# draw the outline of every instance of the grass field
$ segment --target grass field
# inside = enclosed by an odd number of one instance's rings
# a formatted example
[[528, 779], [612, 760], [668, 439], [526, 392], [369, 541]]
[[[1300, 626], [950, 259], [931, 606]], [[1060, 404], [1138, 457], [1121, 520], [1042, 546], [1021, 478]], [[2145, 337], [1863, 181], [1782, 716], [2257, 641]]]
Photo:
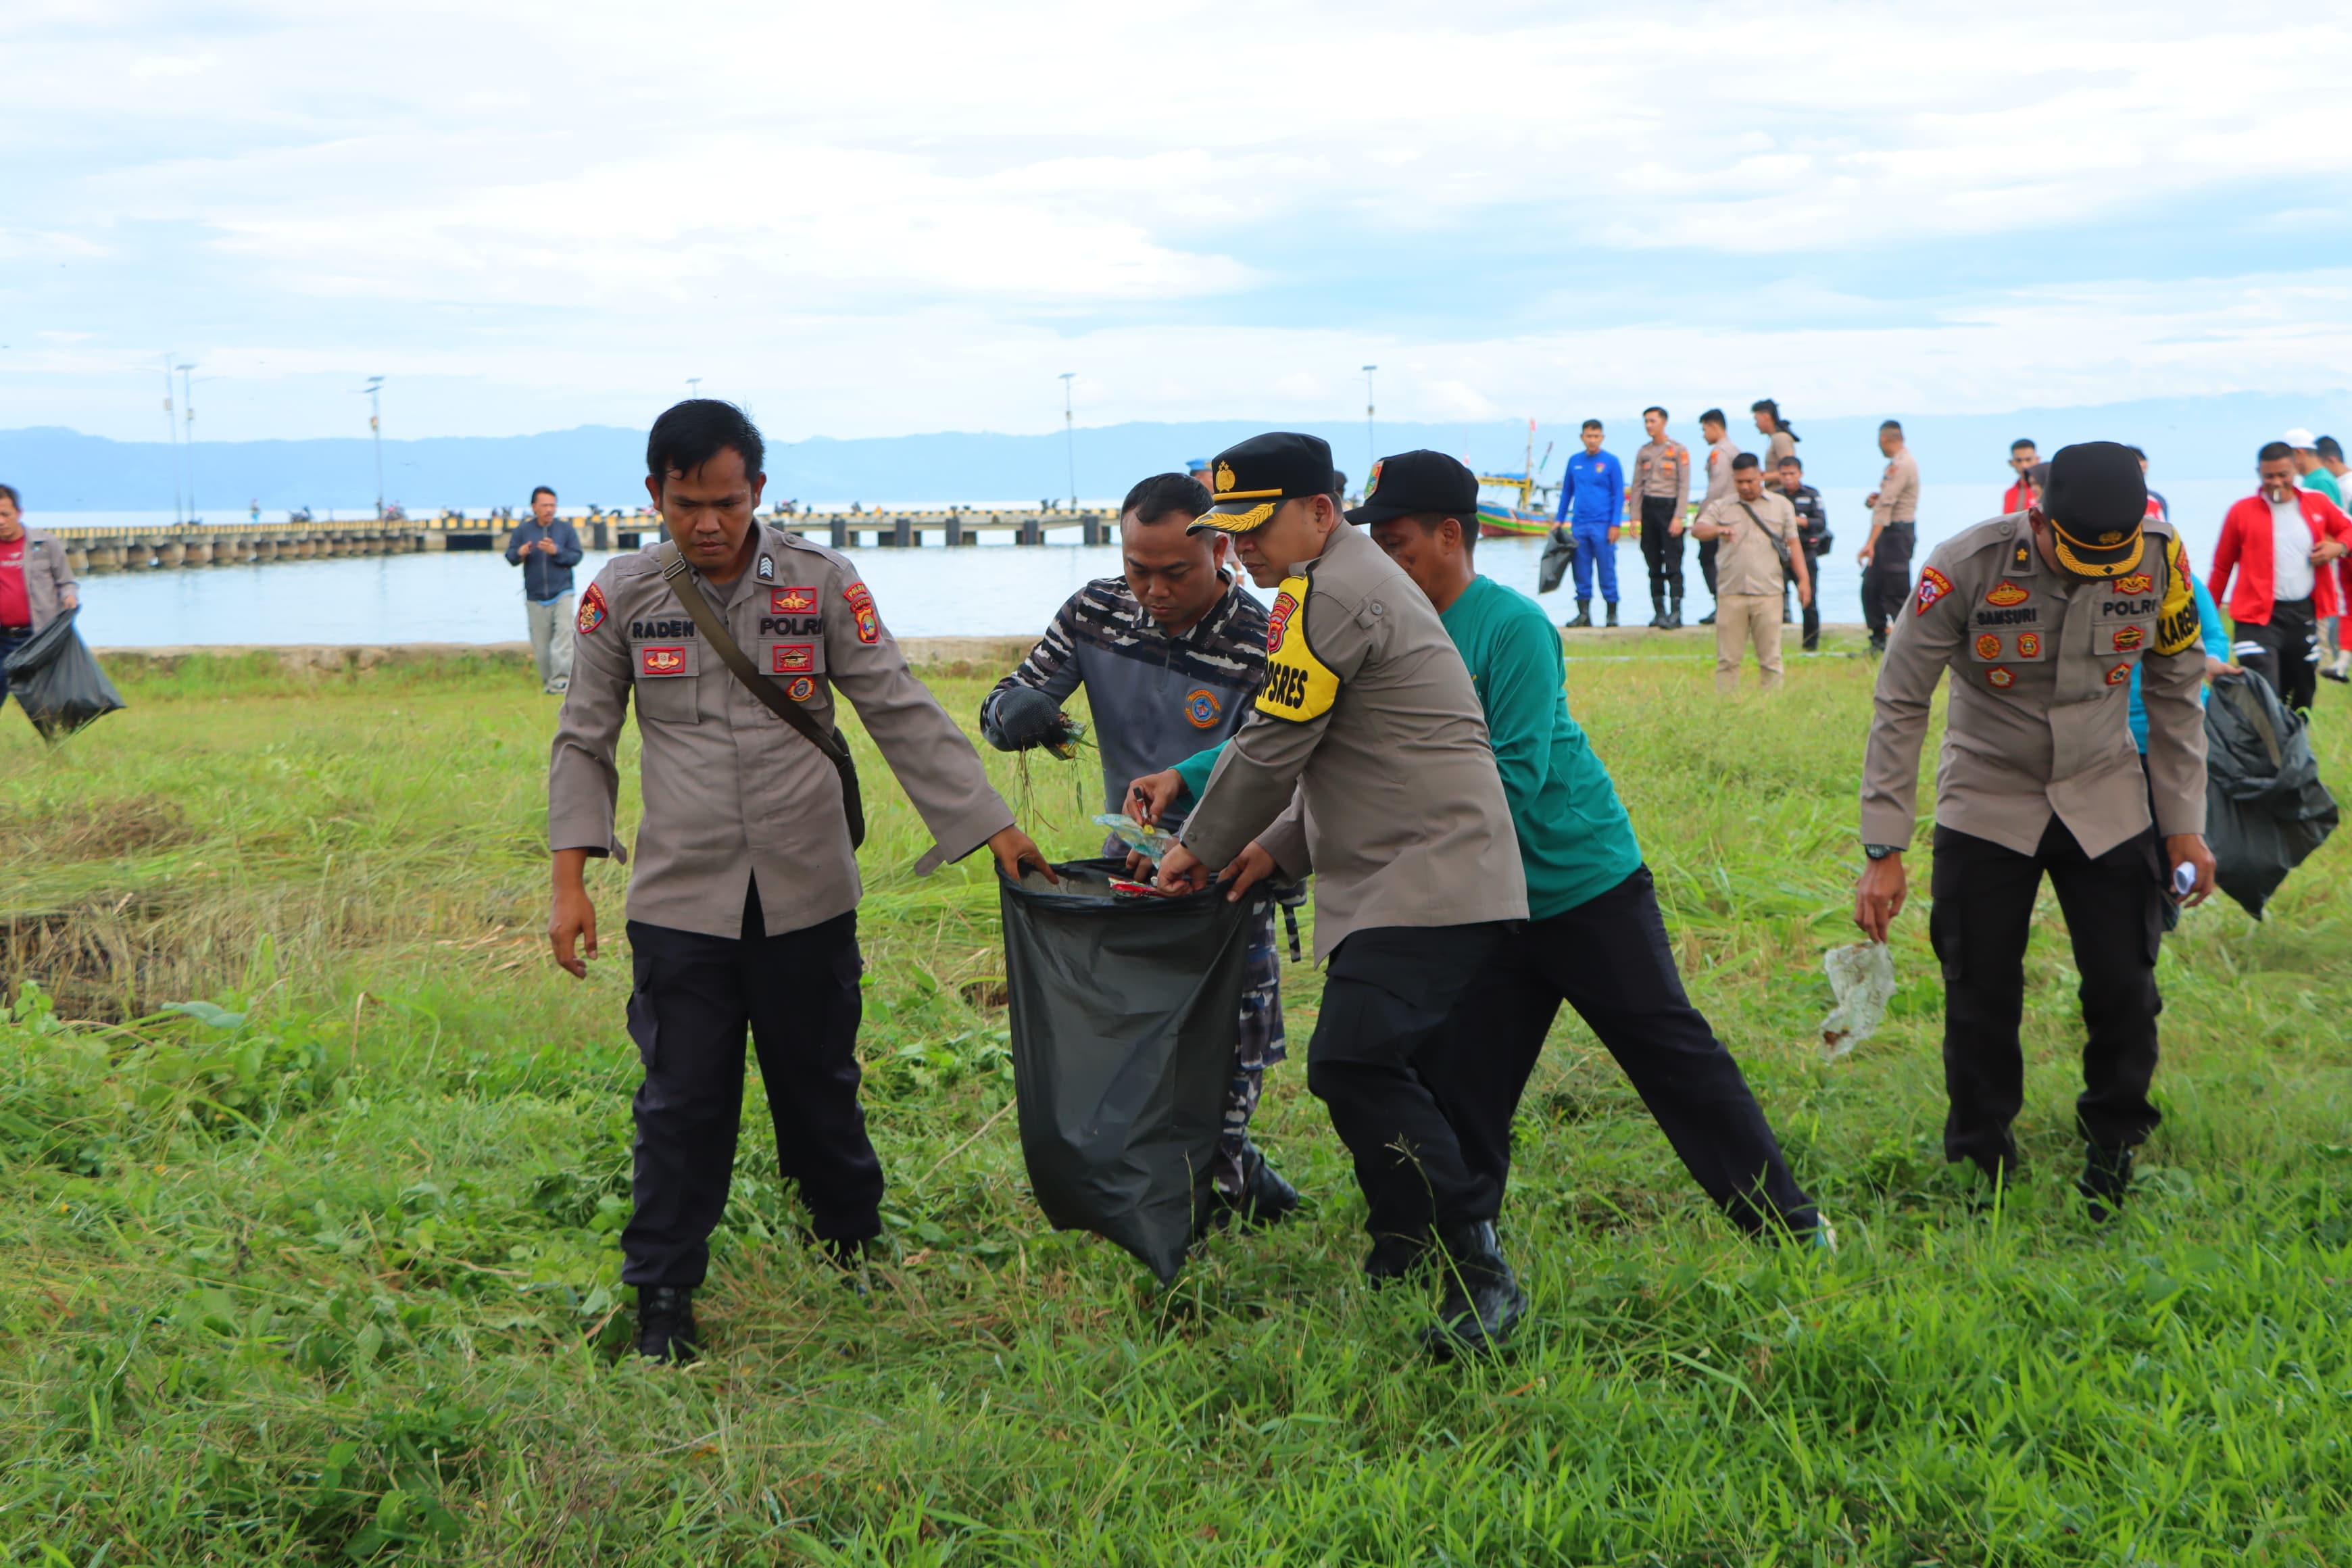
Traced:
[[[1536, 1306], [1515, 1355], [1489, 1368], [1433, 1367], [1414, 1351], [1423, 1300], [1359, 1285], [1360, 1202], [1298, 1061], [1272, 1073], [1261, 1136], [1314, 1205], [1302, 1224], [1216, 1244], [1166, 1292], [1109, 1247], [1047, 1230], [1026, 1198], [1013, 1125], [992, 875], [976, 860], [917, 882], [918, 826], [869, 754], [867, 1097], [902, 1258], [861, 1306], [803, 1244], [755, 1098], [703, 1308], [710, 1359], [684, 1373], [617, 1357], [630, 1313], [617, 1282], [635, 1056], [623, 1033], [622, 872], [592, 870], [609, 946], [583, 985], [546, 960], [542, 775], [553, 705], [518, 666], [468, 663], [313, 682], [202, 659], [127, 683], [131, 706], [48, 758], [12, 710], [0, 719], [0, 839], [12, 1009], [0, 1031], [0, 1562], [78, 1568], [167, 1563], [2155, 1564], [2352, 1563], [2352, 897], [2332, 843], [2258, 924], [2217, 903], [2167, 942], [2161, 1130], [2126, 1220], [2097, 1231], [2071, 1203], [2076, 1023], [2063, 928], [2047, 903], [2030, 963], [2028, 1180], [1999, 1216], [1977, 1216], [1940, 1157], [1939, 991], [1918, 906], [1899, 925], [1895, 1016], [1847, 1060], [1818, 1060], [1822, 951], [1848, 941], [1853, 805], [1871, 667], [1851, 657], [1801, 660], [1778, 700], [1716, 701], [1695, 643], [1656, 658], [1570, 665], [1571, 700], [1631, 804], [1695, 994], [1739, 1058], [1843, 1247], [1833, 1259], [1745, 1245], [1711, 1216], [1591, 1035], [1563, 1020], [1528, 1100], [1506, 1231]], [[1059, 853], [1091, 849], [1087, 769], [991, 760], [1029, 826]], [[1295, 1044], [1313, 1024], [1317, 975], [1292, 965], [1285, 1000]], [[2344, 769], [2346, 700], [2323, 691], [2323, 758]], [[993, 671], [933, 678], [967, 722]]]

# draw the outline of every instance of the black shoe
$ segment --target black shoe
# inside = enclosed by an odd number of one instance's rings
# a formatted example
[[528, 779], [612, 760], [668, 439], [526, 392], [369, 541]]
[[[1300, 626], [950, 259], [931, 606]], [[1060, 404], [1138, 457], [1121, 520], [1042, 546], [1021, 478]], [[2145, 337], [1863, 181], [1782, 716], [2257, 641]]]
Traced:
[[2352, 682], [2352, 674], [2348, 674], [2333, 664], [2323, 665], [2318, 672], [2322, 679], [2339, 683]]
[[1375, 1290], [1400, 1283], [1429, 1269], [1436, 1252], [1425, 1234], [1419, 1237], [1391, 1234], [1379, 1237], [1365, 1259], [1362, 1269]]
[[1619, 605], [1614, 600], [1607, 602], [1605, 626], [1613, 628], [1619, 626]]
[[1662, 605], [1655, 605], [1652, 619], [1647, 625], [1652, 629], [1664, 629], [1668, 625], [1666, 609]]
[[844, 1287], [861, 1299], [871, 1295], [870, 1264], [874, 1254], [882, 1249], [878, 1237], [824, 1238], [822, 1245], [827, 1259], [841, 1274]]
[[2105, 1224], [2117, 1217], [2133, 1180], [2136, 1157], [2133, 1148], [2109, 1148], [2088, 1144], [2084, 1172], [2076, 1184], [2086, 1202], [2090, 1216], [2095, 1223]]
[[1884, 633], [1873, 633], [1869, 639], [1869, 650], [1874, 655], [1882, 655], [1886, 651], [1887, 640]]
[[640, 1287], [639, 1291], [636, 1352], [644, 1359], [671, 1364], [685, 1364], [697, 1361], [698, 1333], [692, 1308], [692, 1289], [671, 1287]]
[[1663, 624], [1663, 629], [1680, 629], [1684, 625], [1681, 595], [1675, 595], [1671, 601], [1669, 609]]
[[1566, 629], [1590, 629], [1593, 624], [1591, 617], [1589, 599], [1579, 599], [1577, 615], [1574, 619], [1565, 624]]
[[1422, 1331], [1423, 1345], [1439, 1360], [1473, 1359], [1497, 1353], [1527, 1310], [1528, 1300], [1500, 1252], [1491, 1222], [1449, 1227], [1440, 1236], [1444, 1253], [1445, 1292], [1439, 1309], [1440, 1321]]
[[1217, 1198], [1244, 1227], [1264, 1227], [1280, 1224], [1298, 1209], [1301, 1200], [1297, 1191], [1269, 1165], [1262, 1152], [1253, 1144], [1244, 1144], [1243, 1158], [1244, 1174], [1243, 1190], [1239, 1197], [1229, 1197], [1219, 1192]]
[[1699, 619], [1696, 624], [1699, 626], [1714, 626], [1717, 621], [1717, 612], [1711, 610], [1708, 614]]

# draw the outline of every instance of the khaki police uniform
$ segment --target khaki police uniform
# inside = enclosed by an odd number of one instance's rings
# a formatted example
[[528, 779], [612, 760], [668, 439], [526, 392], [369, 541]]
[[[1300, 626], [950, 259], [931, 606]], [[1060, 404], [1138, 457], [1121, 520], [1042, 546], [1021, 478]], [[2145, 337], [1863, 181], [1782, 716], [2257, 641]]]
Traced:
[[1671, 531], [1671, 524], [1682, 515], [1690, 483], [1691, 459], [1687, 449], [1676, 441], [1648, 441], [1637, 450], [1630, 488], [1635, 499], [1641, 546], [1648, 572], [1654, 611], [1652, 626], [1664, 625], [1670, 615], [1678, 618], [1684, 592], [1683, 559], [1684, 539]]
[[[1255, 839], [1264, 843], [1286, 874], [1316, 873], [1316, 951], [1329, 961], [1321, 1011], [1308, 1050], [1308, 1086], [1328, 1106], [1375, 1214], [1431, 1214], [1440, 1229], [1494, 1218], [1501, 1184], [1465, 1163], [1459, 1137], [1413, 1063], [1439, 1037], [1466, 986], [1528, 906], [1517, 841], [1478, 698], [1464, 663], [1428, 598], [1361, 530], [1342, 522], [1316, 560], [1292, 565], [1269, 613], [1267, 672], [1253, 712], [1226, 745], [1183, 829], [1181, 841], [1212, 869], [1227, 864]], [[1313, 437], [1264, 437], [1222, 454], [1214, 468], [1217, 505], [1193, 526], [1248, 532], [1290, 496], [1317, 494], [1328, 480], [1328, 447]], [[1375, 500], [1377, 468], [1365, 500]]]
[[1713, 575], [1717, 604], [1717, 689], [1723, 694], [1735, 690], [1742, 655], [1750, 641], [1755, 646], [1762, 689], [1775, 689], [1782, 681], [1781, 615], [1784, 567], [1768, 535], [1780, 537], [1792, 555], [1802, 548], [1797, 514], [1789, 498], [1768, 489], [1753, 502], [1743, 502], [1735, 489], [1705, 504], [1697, 519], [1725, 531], [1706, 543], [1718, 550]]
[[[1935, 686], [1949, 672], [1952, 694], [1937, 777], [1931, 932], [1946, 984], [1947, 1157], [2000, 1170], [2016, 1158], [2009, 1126], [2021, 1107], [2022, 963], [2039, 880], [2048, 872], [2068, 921], [2088, 1037], [2078, 1122], [2095, 1148], [2130, 1149], [2158, 1121], [2147, 1094], [2158, 1056], [2156, 963], [2169, 879], [2158, 837], [2204, 831], [2206, 750], [2199, 693], [2204, 658], [2185, 555], [2168, 525], [2149, 519], [2140, 556], [2111, 579], [2085, 581], [2053, 568], [2035, 547], [2025, 514], [1980, 522], [1937, 548], [1896, 619], [1878, 677], [1861, 796], [1863, 841], [1902, 848], [1912, 840], [1919, 759]], [[2150, 732], [2145, 771], [2126, 721], [2133, 669], [2138, 668]]]
[[1872, 510], [1872, 525], [1877, 531], [1870, 564], [1864, 572], [1862, 593], [1864, 619], [1874, 641], [1885, 637], [1891, 620], [1898, 616], [1911, 580], [1911, 565], [1916, 544], [1916, 522], [1920, 479], [1916, 462], [1906, 449], [1890, 458], [1883, 474]]
[[[1741, 454], [1741, 450], [1727, 434], [1721, 440], [1710, 444], [1706, 467], [1706, 484], [1700, 511], [1736, 493], [1731, 463]], [[1696, 552], [1702, 577], [1712, 599], [1719, 600], [1721, 590], [1717, 582], [1719, 540], [1699, 540]], [[1719, 615], [1719, 605], [1710, 616]]]
[[626, 905], [635, 980], [627, 1017], [646, 1073], [635, 1098], [635, 1214], [623, 1237], [625, 1283], [692, 1288], [704, 1277], [708, 1237], [725, 1204], [740, 1113], [746, 1023], [756, 1045], [785, 1177], [797, 1179], [819, 1237], [849, 1241], [878, 1235], [882, 1174], [864, 1125], [854, 1047], [860, 1013], [856, 910], [861, 889], [835, 769], [810, 742], [745, 689], [701, 638], [677, 593], [700, 591], [756, 668], [829, 729], [845, 694], [937, 842], [916, 865], [919, 875], [971, 852], [1013, 821], [968, 740], [910, 671], [849, 560], [773, 527], [758, 525], [752, 563], [732, 584], [709, 584], [691, 571], [671, 586], [657, 549], [615, 558], [597, 575], [577, 608], [573, 672], [551, 751], [549, 846], [629, 858], [615, 829], [618, 736], [628, 707], [637, 710], [644, 805]]

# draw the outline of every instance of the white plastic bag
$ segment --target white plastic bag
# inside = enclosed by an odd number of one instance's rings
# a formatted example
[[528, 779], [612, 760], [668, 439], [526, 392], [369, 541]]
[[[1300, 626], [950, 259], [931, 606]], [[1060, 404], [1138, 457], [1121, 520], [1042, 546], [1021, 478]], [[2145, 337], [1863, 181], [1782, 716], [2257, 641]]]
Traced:
[[1824, 969], [1837, 1002], [1820, 1026], [1823, 1059], [1833, 1061], [1846, 1055], [1881, 1024], [1896, 986], [1890, 950], [1881, 942], [1864, 942], [1832, 950], [1824, 956]]

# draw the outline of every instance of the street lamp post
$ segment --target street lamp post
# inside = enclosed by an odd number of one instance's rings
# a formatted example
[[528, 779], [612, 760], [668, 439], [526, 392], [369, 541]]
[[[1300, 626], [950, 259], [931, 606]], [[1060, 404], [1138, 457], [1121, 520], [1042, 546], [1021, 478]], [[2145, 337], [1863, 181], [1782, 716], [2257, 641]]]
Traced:
[[1076, 373], [1062, 373], [1059, 377], [1065, 384], [1066, 400], [1066, 443], [1067, 450], [1070, 502], [1073, 512], [1076, 510], [1077, 501], [1075, 477], [1075, 448], [1074, 407], [1072, 400], [1072, 383]]
[[181, 394], [182, 417], [184, 426], [184, 454], [186, 466], [186, 491], [187, 521], [192, 524], [201, 521], [194, 493], [194, 480], [192, 383], [188, 374], [197, 367], [194, 363], [183, 363], [176, 367], [182, 377]]
[[380, 400], [381, 388], [386, 377], [380, 375], [370, 377], [364, 391], [371, 400], [370, 424], [374, 452], [376, 500], [375, 506], [377, 519], [381, 521], [385, 514], [385, 504], [381, 439]]
[[687, 378], [690, 398], [699, 398], [698, 388], [703, 378], [698, 376]]
[[167, 441], [171, 447], [175, 525], [184, 522], [180, 456], [180, 437], [172, 379], [172, 354], [163, 355], [164, 396], [162, 406], [166, 415]]
[[1372, 466], [1377, 460], [1376, 440], [1374, 431], [1374, 415], [1373, 375], [1379, 367], [1375, 364], [1365, 364], [1361, 368], [1367, 381], [1367, 429], [1368, 449], [1365, 484], [1370, 485]]

